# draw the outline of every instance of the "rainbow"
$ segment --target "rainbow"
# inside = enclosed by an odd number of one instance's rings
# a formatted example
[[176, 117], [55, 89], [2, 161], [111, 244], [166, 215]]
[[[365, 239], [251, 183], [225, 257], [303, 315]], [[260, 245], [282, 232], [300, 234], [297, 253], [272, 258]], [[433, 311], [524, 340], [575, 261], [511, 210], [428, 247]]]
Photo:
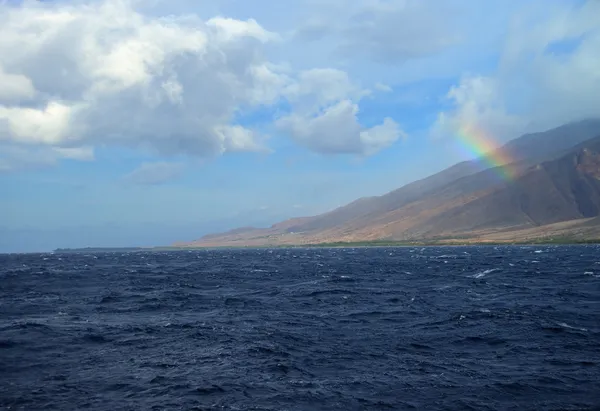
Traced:
[[507, 180], [511, 180], [515, 178], [515, 173], [512, 167], [506, 167], [515, 161], [506, 150], [505, 150], [491, 137], [483, 130], [477, 126], [464, 124], [459, 127], [457, 135], [457, 140], [464, 151], [466, 150], [470, 156], [475, 156], [481, 161], [485, 162], [491, 168], [495, 168], [502, 179]]

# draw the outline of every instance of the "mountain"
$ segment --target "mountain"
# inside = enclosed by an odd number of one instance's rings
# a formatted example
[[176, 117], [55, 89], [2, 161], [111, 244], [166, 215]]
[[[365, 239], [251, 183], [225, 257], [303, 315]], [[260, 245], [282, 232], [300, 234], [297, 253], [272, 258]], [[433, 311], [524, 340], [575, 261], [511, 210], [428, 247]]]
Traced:
[[563, 233], [569, 226], [573, 230], [581, 223], [588, 227], [600, 213], [600, 120], [585, 120], [543, 132], [525, 135], [506, 144], [490, 157], [511, 159], [510, 163], [488, 169], [484, 159], [462, 162], [429, 177], [409, 184], [382, 196], [362, 198], [325, 214], [287, 220], [266, 229], [246, 228], [206, 236], [194, 242], [177, 244], [187, 246], [213, 246], [305, 244], [381, 240], [482, 239], [512, 232], [515, 238], [524, 232], [544, 234], [540, 228], [568, 221], [576, 223], [560, 226]]

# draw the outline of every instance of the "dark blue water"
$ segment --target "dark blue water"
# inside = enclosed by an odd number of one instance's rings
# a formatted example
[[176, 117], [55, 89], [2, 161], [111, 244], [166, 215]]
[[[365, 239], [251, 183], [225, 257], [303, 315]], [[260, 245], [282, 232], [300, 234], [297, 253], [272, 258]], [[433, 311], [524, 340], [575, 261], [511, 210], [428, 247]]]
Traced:
[[0, 409], [23, 410], [388, 410], [416, 409], [437, 410], [563, 410], [600, 409], [600, 247], [596, 246], [546, 247], [486, 247], [254, 250], [82, 255], [0, 255]]

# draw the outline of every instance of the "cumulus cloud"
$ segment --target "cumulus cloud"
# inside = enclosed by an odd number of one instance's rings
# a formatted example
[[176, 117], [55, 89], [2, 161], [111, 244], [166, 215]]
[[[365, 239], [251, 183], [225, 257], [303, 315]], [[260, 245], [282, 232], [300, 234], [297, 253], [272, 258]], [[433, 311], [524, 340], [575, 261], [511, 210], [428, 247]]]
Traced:
[[183, 170], [182, 165], [178, 163], [160, 162], [155, 162], [153, 163], [144, 163], [127, 175], [124, 178], [126, 182], [134, 184], [147, 185], [156, 185], [163, 184], [176, 179], [180, 177]]
[[[289, 117], [317, 118], [346, 100], [354, 101], [349, 115], [357, 131], [346, 138], [350, 146], [343, 147], [343, 136], [338, 135], [327, 151], [365, 153], [385, 144], [355, 144], [367, 130], [362, 130], [355, 115], [362, 90], [354, 85], [345, 73], [328, 69], [308, 70], [298, 73], [268, 61], [265, 51], [266, 43], [278, 43], [282, 37], [265, 29], [254, 19], [242, 20], [218, 16], [205, 20], [193, 15], [163, 17], [141, 14], [135, 0], [101, 0], [92, 2], [25, 2], [18, 5], [0, 2], [0, 141], [25, 146], [47, 146], [64, 149], [101, 145], [115, 145], [148, 150], [167, 156], [181, 154], [204, 157], [239, 151], [266, 151], [266, 136], [250, 125], [236, 122], [239, 117], [266, 108], [277, 112], [279, 103], [289, 101], [295, 111]], [[312, 127], [311, 142], [315, 135], [328, 127]], [[322, 145], [308, 144], [309, 148], [320, 150]]]
[[502, 52], [497, 72], [487, 76], [473, 75], [463, 76], [459, 83], [451, 88], [447, 96], [453, 108], [440, 113], [432, 131], [437, 135], [451, 134], [462, 125], [476, 126], [482, 128], [503, 141], [529, 131], [552, 128], [568, 122], [594, 117], [600, 117], [600, 34], [600, 2], [589, 1], [578, 7], [564, 3], [559, 7], [553, 7], [540, 15], [516, 14]]
[[0, 106], [0, 130], [5, 139], [7, 138], [16, 142], [27, 143], [35, 143], [58, 144], [65, 142], [68, 138], [67, 132], [70, 124], [73, 108], [60, 102], [55, 101], [51, 101], [41, 108], [34, 108], [14, 106]]
[[358, 106], [350, 100], [342, 100], [318, 112], [304, 114], [293, 114], [279, 120], [278, 125], [281, 129], [289, 133], [301, 144], [315, 151], [327, 154], [361, 154], [370, 155], [393, 144], [403, 133], [398, 124], [388, 117], [382, 124], [369, 128], [362, 128], [357, 119]]
[[292, 113], [281, 118], [276, 123], [279, 129], [288, 134], [302, 145], [314, 151], [327, 154], [347, 154], [370, 155], [393, 144], [404, 133], [392, 119], [385, 118], [383, 124], [370, 128], [365, 128], [360, 125], [358, 118], [359, 107], [358, 103], [362, 97], [369, 95], [369, 91], [363, 90], [352, 83], [345, 72], [332, 69], [314, 69], [301, 73], [299, 81], [286, 89], [286, 95], [294, 109]]
[[445, 97], [452, 102], [454, 109], [448, 112], [439, 112], [437, 120], [433, 127], [433, 135], [439, 138], [449, 134], [453, 134], [461, 128], [472, 128], [483, 129], [490, 133], [500, 140], [508, 139], [517, 133], [524, 130], [527, 124], [526, 119], [507, 113], [506, 107], [504, 103], [506, 96], [503, 95], [502, 85], [498, 79], [490, 77], [478, 76], [464, 76], [459, 84], [452, 87]]
[[276, 38], [253, 20], [243, 21], [216, 17], [205, 22], [193, 17], [147, 17], [136, 12], [131, 1], [107, 0], [73, 5], [27, 2], [19, 7], [2, 4], [0, 12], [0, 53], [3, 57], [0, 69], [0, 138], [16, 143], [76, 146], [103, 143], [145, 147], [169, 154], [184, 153], [201, 156], [219, 154], [229, 151], [253, 151], [262, 148], [255, 132], [233, 123], [236, 110], [273, 102], [276, 92], [272, 90], [280, 84], [279, 75], [270, 70], [261, 54], [261, 44]]
[[20, 74], [12, 74], [4, 72], [3, 67], [0, 65], [0, 101], [16, 101], [33, 98], [35, 90], [30, 79]]

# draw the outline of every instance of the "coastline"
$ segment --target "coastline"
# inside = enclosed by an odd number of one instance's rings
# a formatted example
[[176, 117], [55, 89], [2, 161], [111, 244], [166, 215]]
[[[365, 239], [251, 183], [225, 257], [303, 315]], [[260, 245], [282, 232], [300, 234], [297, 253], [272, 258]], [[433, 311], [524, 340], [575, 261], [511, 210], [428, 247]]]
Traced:
[[307, 244], [263, 245], [257, 246], [233, 245], [211, 246], [167, 246], [145, 247], [97, 247], [75, 248], [62, 248], [51, 251], [57, 254], [74, 254], [124, 252], [153, 252], [186, 251], [217, 249], [264, 249], [277, 248], [281, 249], [290, 248], [377, 248], [400, 247], [434, 247], [503, 246], [572, 245], [600, 244], [600, 239], [551, 238], [553, 239], [538, 239], [526, 241], [499, 241], [453, 240], [409, 241], [376, 241], [338, 242]]

